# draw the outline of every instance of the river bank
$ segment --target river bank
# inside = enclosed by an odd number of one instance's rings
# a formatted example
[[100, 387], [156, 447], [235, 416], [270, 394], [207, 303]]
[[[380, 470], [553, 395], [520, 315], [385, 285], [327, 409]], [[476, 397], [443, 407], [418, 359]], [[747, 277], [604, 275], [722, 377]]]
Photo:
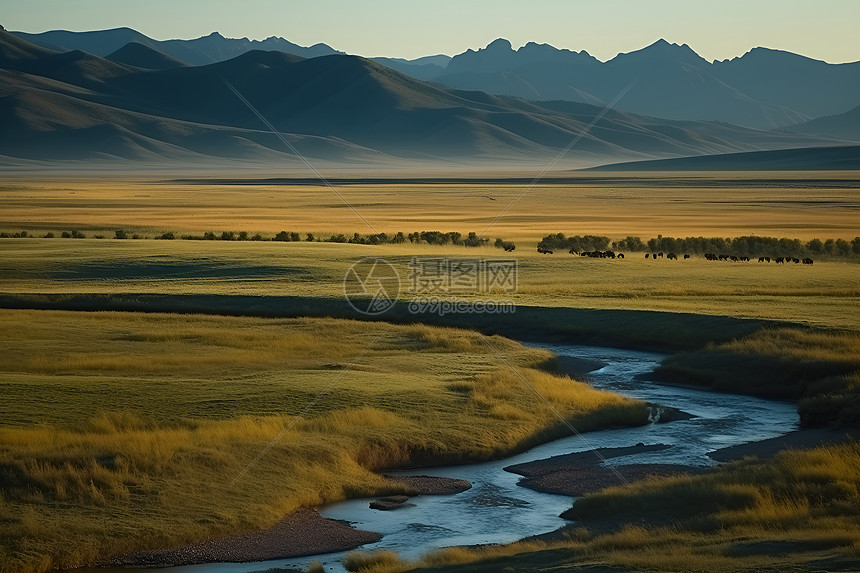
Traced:
[[[569, 523], [557, 516], [570, 507], [569, 497], [574, 491], [556, 491], [566, 495], [552, 495], [518, 486], [519, 476], [502, 470], [509, 466], [573, 454], [569, 459], [592, 459], [574, 482], [583, 491], [612, 484], [605, 480], [609, 474], [590, 450], [598, 449], [607, 454], [613, 450], [630, 455], [632, 468], [618, 470], [628, 481], [669, 468], [678, 471], [715, 464], [706, 454], [725, 445], [736, 445], [748, 438], [769, 438], [783, 430], [791, 430], [796, 422], [796, 415], [791, 404], [771, 402], [743, 396], [728, 396], [696, 390], [668, 387], [635, 380], [635, 375], [652, 369], [662, 359], [662, 355], [609, 348], [583, 347], [557, 347], [560, 357], [559, 364], [576, 364], [582, 375], [585, 368], [592, 373], [588, 377], [594, 387], [614, 390], [652, 402], [676, 406], [690, 414], [690, 419], [635, 428], [621, 428], [570, 436], [541, 445], [507, 459], [476, 464], [424, 469], [422, 473], [430, 476], [469, 479], [473, 488], [460, 494], [417, 498], [394, 511], [383, 512], [370, 509], [368, 504], [375, 498], [350, 500], [320, 507], [320, 516], [342, 523], [347, 522], [359, 531], [372, 531], [384, 536], [365, 545], [366, 550], [385, 549], [396, 551], [405, 558], [414, 559], [437, 547], [505, 543], [551, 531], [555, 532]], [[251, 563], [228, 571], [256, 571], [267, 567], [306, 566], [310, 560], [285, 558], [276, 561]], [[328, 566], [339, 567], [342, 552], [313, 557]], [[194, 572], [227, 571], [214, 565], [195, 565]]]
[[[152, 568], [175, 567], [208, 563], [235, 563], [256, 562], [346, 551], [381, 540], [382, 535], [375, 532], [357, 529], [344, 522], [323, 517], [316, 509], [303, 508], [285, 517], [269, 529], [169, 548], [132, 553], [96, 563], [95, 567]], [[463, 480], [426, 476], [386, 476], [391, 480], [407, 486], [410, 492], [409, 498], [421, 495], [448, 495], [468, 489], [472, 485]]]

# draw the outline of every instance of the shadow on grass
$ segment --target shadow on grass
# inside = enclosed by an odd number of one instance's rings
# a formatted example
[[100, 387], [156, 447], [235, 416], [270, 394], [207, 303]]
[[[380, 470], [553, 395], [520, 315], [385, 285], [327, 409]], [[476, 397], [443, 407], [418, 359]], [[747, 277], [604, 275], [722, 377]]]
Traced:
[[610, 346], [646, 350], [680, 350], [700, 348], [710, 342], [722, 342], [752, 334], [768, 323], [764, 321], [729, 317], [652, 311], [587, 309], [519, 306], [511, 313], [455, 313], [442, 315], [427, 313], [411, 314], [406, 303], [398, 302], [388, 311], [376, 317], [369, 317], [354, 310], [345, 300], [326, 297], [282, 296], [117, 294], [0, 294], [0, 308], [88, 311], [123, 311], [210, 314], [267, 317], [325, 317], [405, 323], [416, 323], [472, 329], [485, 334], [497, 334], [520, 340], [547, 341]]

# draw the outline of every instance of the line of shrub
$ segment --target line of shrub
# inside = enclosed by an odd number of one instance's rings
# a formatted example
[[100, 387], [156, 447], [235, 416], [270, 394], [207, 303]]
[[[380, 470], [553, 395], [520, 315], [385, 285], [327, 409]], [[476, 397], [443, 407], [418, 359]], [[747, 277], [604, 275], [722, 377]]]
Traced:
[[[369, 245], [399, 244], [410, 243], [414, 244], [447, 245], [474, 247], [486, 246], [491, 240], [472, 231], [465, 235], [457, 232], [424, 231], [405, 234], [401, 232], [390, 234], [386, 233], [364, 234], [355, 233], [349, 237], [343, 233], [326, 236], [309, 233], [301, 233], [284, 230], [270, 237], [265, 237], [259, 233], [252, 235], [245, 231], [224, 231], [220, 233], [208, 231], [200, 235], [186, 234], [178, 237], [183, 240], [240, 241], [313, 242], [347, 243]], [[152, 237], [145, 236], [135, 233], [130, 233], [123, 229], [117, 229], [114, 234], [114, 239], [148, 239], [173, 240], [178, 236], [171, 231]], [[6, 232], [0, 233], [0, 238], [54, 238], [55, 234], [51, 232], [41, 236], [32, 235], [25, 231], [10, 233]], [[496, 238], [492, 246], [511, 252], [516, 248], [514, 242]], [[77, 230], [61, 232], [61, 238], [88, 238], [86, 234]], [[103, 239], [104, 235], [93, 235], [92, 238]]]

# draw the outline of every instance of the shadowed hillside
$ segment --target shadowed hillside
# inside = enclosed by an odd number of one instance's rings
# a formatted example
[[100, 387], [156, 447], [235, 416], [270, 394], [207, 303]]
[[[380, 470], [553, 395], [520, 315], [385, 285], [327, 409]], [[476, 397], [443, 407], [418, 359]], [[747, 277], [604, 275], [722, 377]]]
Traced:
[[228, 87], [229, 82], [305, 155], [343, 161], [371, 161], [393, 156], [401, 158], [476, 160], [518, 159], [548, 161], [574, 141], [579, 164], [779, 148], [826, 145], [832, 140], [815, 136], [745, 129], [726, 124], [668, 121], [568, 102], [532, 103], [513, 98], [450, 89], [415, 79], [361, 57], [336, 55], [307, 59], [277, 51], [250, 51], [232, 59], [203, 66], [186, 66], [144, 45], [127, 45], [107, 59], [79, 51], [58, 53], [39, 48], [5, 32], [0, 32], [0, 78], [0, 116], [5, 117], [0, 155], [31, 159], [78, 159], [115, 157], [151, 161], [170, 159], [193, 161], [214, 157], [271, 161], [293, 153]]
[[76, 32], [57, 30], [34, 34], [22, 32], [13, 32], [16, 36], [37, 45], [58, 51], [80, 50], [104, 57], [133, 42], [146, 46], [192, 65], [202, 65], [230, 59], [251, 50], [266, 50], [279, 51], [308, 58], [340, 53], [325, 44], [319, 44], [309, 47], [303, 47], [274, 36], [261, 41], [255, 40], [226, 38], [215, 32], [203, 37], [190, 40], [155, 40], [133, 29], [124, 27], [114, 29], [84, 32]]
[[790, 129], [794, 132], [843, 138], [847, 140], [860, 142], [860, 106], [859, 106], [843, 114], [834, 115], [823, 117], [804, 123], [794, 126]]
[[860, 146], [835, 147], [807, 148], [710, 155], [669, 159], [610, 164], [594, 168], [591, 170], [620, 171], [758, 171], [781, 170], [860, 170]]
[[131, 42], [116, 51], [106, 56], [106, 59], [116, 62], [122, 63], [149, 70], [156, 70], [171, 69], [188, 65], [177, 59], [142, 44], [135, 42]]

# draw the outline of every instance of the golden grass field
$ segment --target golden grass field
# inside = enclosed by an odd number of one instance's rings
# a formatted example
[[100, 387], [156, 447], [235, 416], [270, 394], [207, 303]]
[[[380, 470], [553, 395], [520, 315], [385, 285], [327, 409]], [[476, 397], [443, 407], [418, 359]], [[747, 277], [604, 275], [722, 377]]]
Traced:
[[[391, 183], [337, 185], [343, 200], [325, 185], [227, 184], [178, 184], [170, 174], [133, 178], [124, 175], [64, 177], [5, 176], [0, 192], [0, 230], [45, 232], [72, 229], [112, 236], [116, 228], [151, 234], [233, 230], [274, 234], [282, 229], [320, 234], [436, 230], [480, 233], [516, 241], [537, 241], [547, 233], [601, 234], [619, 238], [627, 236], [733, 236], [751, 234], [803, 239], [832, 237], [849, 240], [858, 235], [857, 213], [860, 203], [857, 172], [721, 173], [622, 175], [567, 172], [550, 175], [530, 187], [534, 173], [502, 173], [501, 177], [520, 175], [518, 182], [472, 183], [456, 180], [450, 183], [410, 183], [393, 176]], [[597, 178], [602, 181], [571, 184], [568, 178]], [[520, 197], [489, 231], [482, 233], [516, 198]], [[344, 202], [350, 203], [373, 228], [369, 228]], [[478, 173], [473, 177], [494, 177], [500, 174]]]
[[[860, 189], [854, 172], [810, 173], [685, 174], [612, 177], [604, 174], [602, 183], [570, 183], [569, 178], [594, 176], [563, 174], [568, 178], [559, 183], [551, 176], [529, 189], [527, 183], [402, 183], [339, 185], [338, 190], [378, 232], [434, 230], [481, 233], [517, 196], [523, 195], [484, 235], [516, 241], [520, 283], [513, 301], [523, 305], [661, 310], [789, 320], [852, 329], [860, 327], [860, 265], [837, 261], [817, 261], [814, 268], [746, 263], [715, 263], [696, 258], [686, 261], [647, 261], [637, 252], [623, 261], [579, 259], [566, 253], [543, 256], [534, 252], [537, 241], [548, 233], [602, 234], [618, 240], [626, 236], [737, 236], [754, 234], [807, 240], [814, 237], [851, 239], [859, 235]], [[137, 292], [278, 295], [342, 297], [342, 279], [352, 262], [363, 256], [381, 256], [394, 263], [405, 283], [411, 256], [506, 257], [500, 249], [429, 246], [232, 242], [0, 239], [0, 293]], [[170, 230], [177, 234], [244, 230], [269, 236], [283, 229], [320, 235], [373, 232], [332, 190], [320, 185], [178, 184], [167, 174], [160, 179], [119, 177], [44, 179], [9, 176], [0, 192], [0, 230], [39, 233], [73, 230], [112, 238], [116, 228], [151, 237]]]
[[[0, 311], [0, 331], [5, 347], [0, 362], [3, 420], [0, 429], [0, 461], [5, 483], [0, 504], [0, 570], [8, 573], [80, 566], [100, 556], [267, 527], [294, 509], [352, 496], [398, 491], [373, 472], [425, 460], [446, 461], [491, 459], [566, 432], [554, 414], [530, 389], [523, 378], [582, 430], [647, 423], [648, 409], [644, 404], [536, 369], [551, 363], [551, 354], [507, 340], [460, 330], [327, 319], [269, 319], [122, 313], [83, 313], [47, 311]], [[274, 446], [230, 488], [229, 484], [278, 435]]]
[[[584, 430], [644, 421], [645, 406], [545, 372], [553, 357], [503, 338], [446, 328], [315, 318], [266, 318], [128, 313], [0, 310], [0, 468], [8, 478], [0, 497], [0, 563], [2, 572], [76, 566], [103, 555], [152, 546], [265, 527], [301, 505], [391, 490], [374, 471], [424, 459], [459, 461], [498, 456], [555, 435], [557, 422], [521, 381], [521, 374]], [[485, 235], [516, 241], [518, 250], [413, 245], [35, 238], [0, 239], [0, 295], [134, 294], [287, 296], [342, 301], [344, 273], [361, 256], [385, 257], [399, 272], [405, 298], [409, 263], [415, 255], [517, 259], [519, 280], [516, 293], [460, 294], [460, 298], [505, 298], [525, 307], [651, 310], [674, 312], [777, 320], [814, 328], [768, 330], [678, 356], [675, 368], [740, 383], [729, 365], [741, 355], [763, 367], [853, 368], [860, 331], [860, 265], [850, 260], [817, 260], [815, 266], [647, 259], [639, 252], [617, 261], [535, 253], [536, 242], [548, 233], [656, 236], [736, 236], [753, 234], [804, 239], [857, 237], [860, 197], [853, 173], [770, 174], [631, 176], [599, 183], [544, 180], [526, 193]], [[119, 174], [115, 177], [6, 177], [0, 189], [0, 231], [40, 234], [73, 230], [112, 237], [116, 228], [151, 237], [166, 232], [245, 231], [270, 235], [282, 230], [321, 234], [372, 232], [330, 189], [317, 185], [195, 185]], [[378, 232], [436, 230], [481, 233], [525, 188], [524, 183], [396, 183], [337, 187]], [[582, 538], [548, 550], [610, 556], [622, 567], [652, 567], [649, 555], [675, 555], [680, 570], [690, 552], [714, 555], [702, 563], [724, 567], [717, 554], [735, 537], [698, 538], [689, 550], [690, 532], [628, 530], [607, 538]], [[766, 524], [738, 521], [736, 534], [759, 539], [810, 535], [816, 523], [829, 535], [854, 513], [819, 522], [812, 502], [810, 527], [796, 526], [795, 513], [778, 513]], [[856, 402], [858, 375], [839, 371], [841, 378], [814, 380], [850, 419]], [[225, 476], [235, 476], [335, 378], [339, 380], [233, 488], [225, 489]], [[836, 453], [847, 459], [847, 479], [825, 463], [820, 478], [856, 488], [856, 448]], [[369, 559], [370, 567], [402, 567], [395, 555]], [[546, 546], [499, 548], [499, 556], [530, 550], [545, 556]], [[483, 557], [453, 552], [427, 566]], [[724, 488], [715, 480], [696, 482], [709, 491]], [[803, 477], [807, 461], [788, 468]], [[669, 325], [659, 341], [673, 339]]]
[[[365, 245], [318, 243], [57, 239], [0, 239], [0, 293], [139, 293], [280, 296], [316, 296], [343, 299], [343, 279], [351, 265], [364, 256], [381, 257], [395, 266], [401, 279], [401, 295], [409, 298], [409, 266], [412, 257], [512, 258], [494, 247], [465, 248], [422, 245]], [[855, 330], [860, 329], [860, 265], [841, 261], [818, 261], [814, 266], [716, 262], [697, 257], [685, 261], [645, 260], [641, 253], [631, 254], [624, 260], [589, 259], [562, 253], [543, 256], [524, 246], [513, 253], [518, 265], [518, 291], [512, 295], [496, 293], [492, 296], [512, 300], [519, 305], [657, 310], [785, 320]]]

